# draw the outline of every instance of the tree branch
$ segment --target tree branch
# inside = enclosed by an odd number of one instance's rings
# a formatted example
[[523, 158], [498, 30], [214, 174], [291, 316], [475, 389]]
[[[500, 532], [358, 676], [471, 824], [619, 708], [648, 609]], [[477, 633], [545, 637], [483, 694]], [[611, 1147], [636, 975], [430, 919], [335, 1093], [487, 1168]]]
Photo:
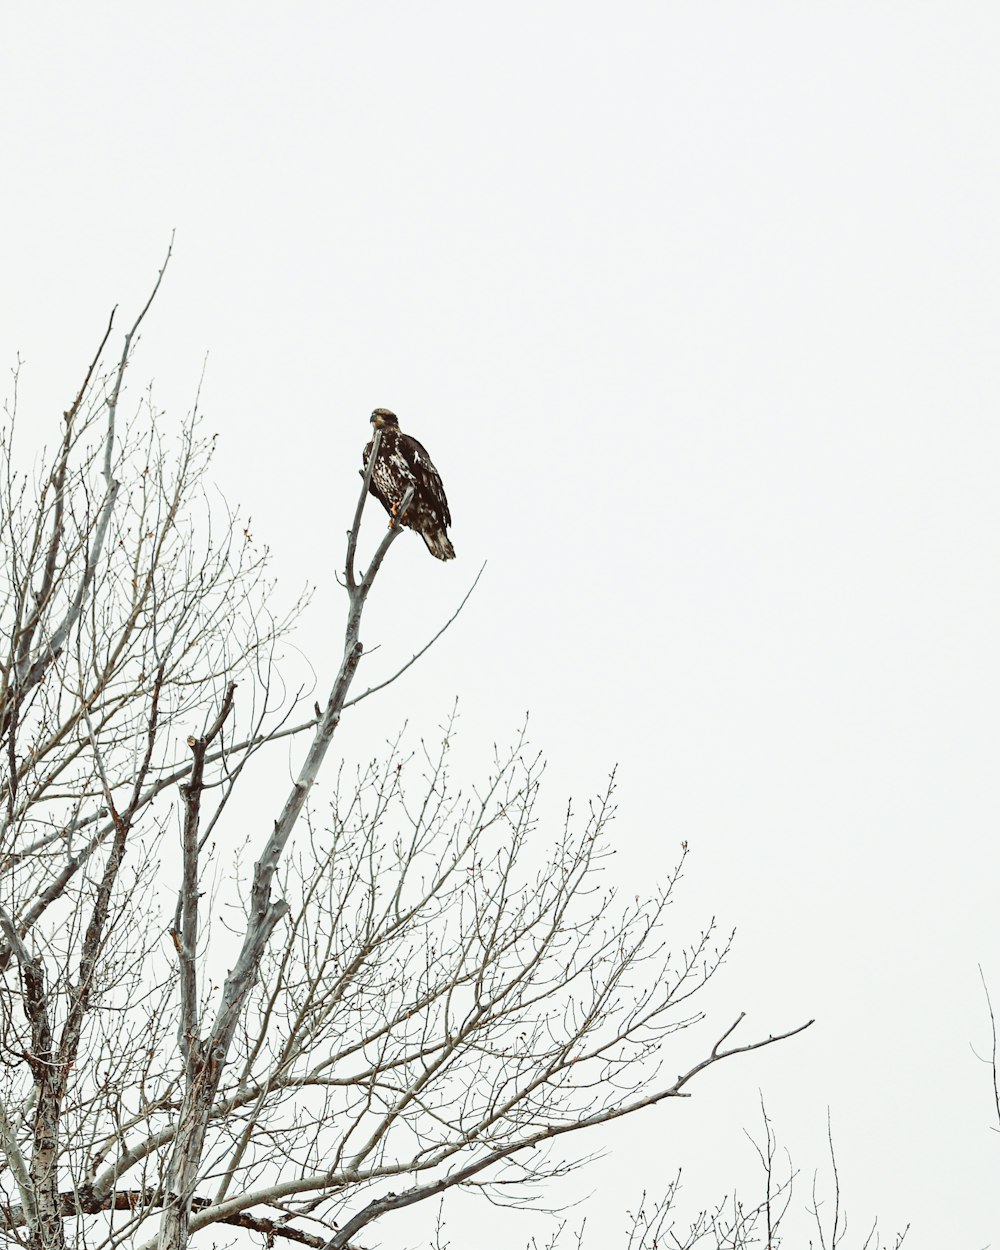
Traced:
[[465, 606], [475, 589], [486, 567], [485, 560], [471, 586], [452, 615], [423, 647], [418, 650], [409, 660], [391, 676], [385, 680], [369, 688], [359, 695], [347, 701], [344, 706], [345, 710], [396, 681], [404, 673], [434, 645], [456, 619]]

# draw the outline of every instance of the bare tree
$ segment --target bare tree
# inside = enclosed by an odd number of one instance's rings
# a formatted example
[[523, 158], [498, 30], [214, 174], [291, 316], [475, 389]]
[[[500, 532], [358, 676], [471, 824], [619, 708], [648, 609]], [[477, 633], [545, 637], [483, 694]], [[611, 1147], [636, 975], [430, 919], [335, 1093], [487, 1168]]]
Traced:
[[[739, 1018], [694, 1056], [666, 1043], [701, 1016], [691, 1000], [726, 955], [714, 925], [672, 953], [663, 922], [680, 870], [648, 899], [622, 905], [602, 876], [614, 784], [550, 836], [537, 827], [542, 765], [521, 734], [476, 789], [461, 791], [449, 776], [450, 725], [436, 750], [395, 747], [356, 777], [335, 765], [328, 809], [306, 805], [346, 708], [392, 682], [392, 677], [350, 697], [360, 661], [363, 608], [399, 527], [388, 529], [363, 572], [356, 558], [369, 469], [357, 500], [345, 558], [346, 620], [342, 653], [319, 660], [333, 671], [327, 703], [295, 725], [275, 673], [275, 646], [293, 618], [271, 618], [264, 559], [240, 520], [209, 506], [201, 486], [211, 451], [195, 411], [170, 441], [150, 397], [122, 417], [125, 373], [156, 289], [108, 367], [110, 324], [42, 469], [29, 476], [14, 468], [17, 380], [3, 431], [0, 740], [4, 765], [0, 846], [0, 1133], [4, 1156], [0, 1239], [42, 1250], [75, 1245], [175, 1250], [220, 1224], [326, 1250], [351, 1246], [380, 1217], [464, 1186], [510, 1201], [580, 1162], [559, 1140], [679, 1096], [704, 1069], [801, 1031], [737, 1042]], [[255, 862], [242, 873], [230, 799], [270, 743], [301, 739], [299, 770], [280, 811], [237, 815]]]

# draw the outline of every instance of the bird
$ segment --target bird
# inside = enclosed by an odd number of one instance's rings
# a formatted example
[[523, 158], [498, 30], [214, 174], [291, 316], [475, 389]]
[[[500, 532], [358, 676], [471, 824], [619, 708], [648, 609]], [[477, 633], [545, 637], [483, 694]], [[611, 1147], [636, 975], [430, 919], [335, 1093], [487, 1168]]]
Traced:
[[[400, 430], [397, 416], [387, 408], [375, 408], [369, 422], [381, 434], [380, 449], [370, 477], [369, 490], [390, 514], [390, 527], [396, 524], [413, 529], [420, 534], [431, 554], [439, 560], [455, 559], [455, 550], [446, 532], [451, 523], [451, 517], [441, 477], [422, 444]], [[399, 511], [410, 485], [414, 488], [412, 498], [404, 514], [400, 516]], [[374, 442], [374, 434], [363, 452], [363, 465], [366, 470]]]

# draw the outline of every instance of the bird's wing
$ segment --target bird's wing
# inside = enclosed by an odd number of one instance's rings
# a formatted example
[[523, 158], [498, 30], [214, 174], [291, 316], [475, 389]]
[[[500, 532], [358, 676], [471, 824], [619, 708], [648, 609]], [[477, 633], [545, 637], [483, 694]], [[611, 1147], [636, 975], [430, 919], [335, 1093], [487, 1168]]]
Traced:
[[411, 436], [404, 435], [397, 445], [407, 461], [408, 468], [414, 480], [417, 492], [423, 495], [439, 515], [444, 527], [451, 526], [451, 517], [441, 477], [426, 450], [420, 442]]

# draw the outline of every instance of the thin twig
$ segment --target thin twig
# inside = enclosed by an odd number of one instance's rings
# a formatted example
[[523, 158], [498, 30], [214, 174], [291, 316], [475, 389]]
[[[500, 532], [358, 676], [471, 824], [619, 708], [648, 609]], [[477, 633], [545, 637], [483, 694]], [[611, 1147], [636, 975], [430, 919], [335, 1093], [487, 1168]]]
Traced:
[[987, 1003], [991, 1026], [991, 1054], [990, 1059], [994, 1101], [994, 1105], [997, 1117], [998, 1131], [1000, 1131], [1000, 1083], [998, 1083], [998, 1070], [997, 1057], [998, 1051], [997, 1024], [988, 986], [981, 963], [978, 967]]
[[486, 567], [485, 560], [476, 577], [455, 611], [426, 644], [421, 648], [399, 669], [391, 676], [385, 680], [369, 688], [359, 695], [347, 701], [344, 706], [345, 710], [353, 706], [369, 696], [383, 689], [398, 679], [404, 673], [432, 647], [455, 620], [463, 609], [476, 587]]

